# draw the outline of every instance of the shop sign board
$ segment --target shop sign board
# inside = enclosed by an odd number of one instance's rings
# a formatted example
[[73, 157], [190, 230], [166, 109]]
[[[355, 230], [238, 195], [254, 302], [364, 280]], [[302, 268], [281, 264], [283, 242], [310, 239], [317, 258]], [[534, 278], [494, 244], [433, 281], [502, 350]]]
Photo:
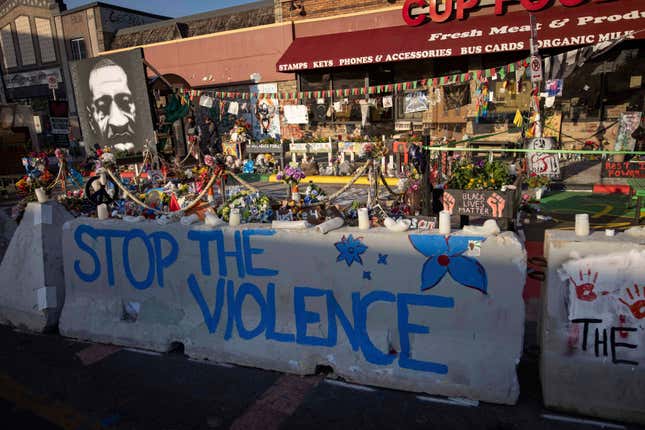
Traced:
[[51, 85], [51, 80], [55, 80], [56, 83], [61, 81], [61, 74], [59, 68], [53, 68], [51, 69], [47, 69], [9, 74], [4, 76], [6, 88], [18, 88], [39, 85]]
[[[459, 20], [463, 20], [468, 18], [468, 11], [494, 2], [483, 0], [445, 0], [441, 3], [436, 0], [406, 0], [403, 6], [402, 15], [406, 24], [410, 26], [419, 26], [429, 21], [439, 23], [448, 21], [455, 18]], [[558, 3], [563, 6], [570, 7], [580, 6], [591, 2], [587, 0], [520, 0], [520, 4], [529, 12], [537, 12], [552, 7]], [[494, 0], [495, 10], [495, 15], [505, 15], [507, 7], [507, 3], [511, 3], [511, 0]], [[617, 0], [595, 0], [594, 3], [605, 2], [612, 2]]]

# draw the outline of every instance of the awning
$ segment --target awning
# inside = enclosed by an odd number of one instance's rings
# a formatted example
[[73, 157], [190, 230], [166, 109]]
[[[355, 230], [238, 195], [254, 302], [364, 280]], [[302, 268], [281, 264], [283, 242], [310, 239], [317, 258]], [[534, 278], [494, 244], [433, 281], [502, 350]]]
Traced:
[[[528, 51], [530, 34], [529, 13], [523, 10], [500, 16], [490, 15], [473, 17], [462, 21], [453, 20], [445, 23], [428, 23], [418, 27], [400, 26], [308, 37], [296, 38], [277, 63], [277, 71], [290, 72], [323, 68], [361, 65], [446, 57], [516, 51]], [[592, 4], [576, 7], [553, 7], [536, 14], [541, 49], [594, 44], [627, 36], [641, 39], [645, 38], [645, 3], [641, 0], [623, 0], [618, 2]]]

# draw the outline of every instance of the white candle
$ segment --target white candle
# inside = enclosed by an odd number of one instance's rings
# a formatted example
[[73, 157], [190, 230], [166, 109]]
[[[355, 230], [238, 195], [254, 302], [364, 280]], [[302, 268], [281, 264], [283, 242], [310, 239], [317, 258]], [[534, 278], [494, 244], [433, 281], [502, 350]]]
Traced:
[[439, 213], [439, 233], [443, 235], [447, 235], [451, 233], [451, 227], [450, 220], [451, 214], [447, 211], [444, 210]]
[[382, 172], [385, 172], [386, 170], [386, 157], [382, 157], [381, 164], [381, 168]]
[[589, 214], [576, 214], [575, 219], [575, 232], [577, 236], [588, 236], [590, 233], [589, 218]]
[[99, 220], [105, 220], [109, 217], [107, 205], [105, 204], [101, 204], [97, 206], [97, 215]]
[[351, 151], [350, 154], [350, 161], [353, 163], [355, 160], [355, 155], [353, 151]]
[[297, 157], [296, 153], [292, 151], [292, 162], [296, 163], [297, 161]]
[[368, 209], [366, 208], [359, 208], [358, 211], [358, 215], [359, 229], [364, 230], [368, 230], [370, 227], [369, 216]]
[[330, 152], [328, 152], [328, 162], [331, 162], [332, 160], [332, 153]]
[[92, 188], [94, 192], [98, 192], [102, 187], [100, 181], [101, 180], [94, 180], [96, 181], [92, 182]]
[[241, 218], [239, 209], [232, 209], [229, 216], [229, 225], [234, 227], [235, 226], [239, 226], [241, 222]]
[[44, 203], [48, 201], [48, 198], [45, 190], [41, 187], [42, 188], [37, 188], [35, 191], [38, 203]]
[[107, 177], [105, 173], [102, 173], [101, 172], [99, 181], [101, 185], [105, 186], [107, 183]]
[[606, 229], [605, 232], [606, 236], [612, 237], [615, 236], [615, 230], [613, 229]]
[[389, 164], [390, 166], [394, 166], [394, 157], [393, 155], [389, 155]]

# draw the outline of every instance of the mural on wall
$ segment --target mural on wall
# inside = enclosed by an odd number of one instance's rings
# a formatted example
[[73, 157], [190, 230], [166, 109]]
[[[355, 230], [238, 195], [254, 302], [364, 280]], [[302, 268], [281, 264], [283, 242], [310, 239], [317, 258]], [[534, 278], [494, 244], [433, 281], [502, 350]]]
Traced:
[[154, 134], [145, 74], [142, 59], [142, 49], [135, 49], [128, 51], [96, 57], [69, 63], [78, 107], [79, 118], [85, 144], [90, 148], [97, 144], [102, 147], [108, 147], [119, 151], [142, 152], [146, 141], [154, 143]]
[[464, 286], [478, 290], [487, 295], [488, 280], [484, 267], [475, 259], [469, 256], [468, 252], [477, 253], [477, 248], [481, 248], [481, 243], [485, 237], [461, 236], [410, 235], [409, 238], [414, 248], [427, 258], [422, 270], [420, 290], [424, 291], [435, 287], [444, 277], [448, 272], [455, 281]]
[[612, 363], [634, 365], [645, 362], [645, 274], [645, 251], [634, 251], [574, 259], [565, 263], [558, 271], [561, 280], [565, 281], [568, 289], [565, 295], [565, 303], [570, 323], [569, 349], [580, 349], [583, 353], [592, 354], [596, 357], [610, 359]]

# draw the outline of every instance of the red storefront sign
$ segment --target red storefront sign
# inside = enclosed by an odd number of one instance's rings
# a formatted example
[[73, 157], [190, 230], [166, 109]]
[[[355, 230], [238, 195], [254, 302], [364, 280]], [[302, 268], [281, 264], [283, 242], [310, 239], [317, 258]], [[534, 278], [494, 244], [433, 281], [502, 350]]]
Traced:
[[[467, 12], [480, 6], [480, 0], [445, 0], [441, 3], [437, 0], [406, 0], [403, 7], [403, 18], [406, 23], [411, 26], [418, 26], [430, 20], [434, 22], [445, 22], [454, 16], [458, 19], [465, 19]], [[520, 0], [520, 4], [528, 11], [533, 12], [540, 11], [547, 8], [552, 7], [555, 2], [551, 0]], [[506, 4], [514, 0], [495, 0], [495, 15], [503, 15], [506, 10]], [[558, 0], [561, 5], [568, 7], [580, 6], [587, 3], [589, 0]], [[427, 14], [423, 14], [413, 15], [414, 10], [428, 8]], [[617, 0], [591, 0], [598, 2], [608, 2]], [[443, 4], [444, 8], [440, 11], [438, 7], [439, 4]]]
[[[277, 71], [290, 72], [323, 68], [371, 64], [456, 56], [516, 51], [528, 51], [531, 31], [529, 13], [522, 11], [509, 13], [500, 17], [493, 15], [473, 17], [467, 20], [441, 24], [433, 22], [421, 27], [400, 26], [310, 37], [298, 38], [293, 42], [277, 63]], [[555, 7], [535, 13], [540, 48], [554, 48], [595, 44], [625, 37], [643, 39], [645, 33], [645, 0], [622, 0], [618, 2], [590, 4], [579, 7]]]

